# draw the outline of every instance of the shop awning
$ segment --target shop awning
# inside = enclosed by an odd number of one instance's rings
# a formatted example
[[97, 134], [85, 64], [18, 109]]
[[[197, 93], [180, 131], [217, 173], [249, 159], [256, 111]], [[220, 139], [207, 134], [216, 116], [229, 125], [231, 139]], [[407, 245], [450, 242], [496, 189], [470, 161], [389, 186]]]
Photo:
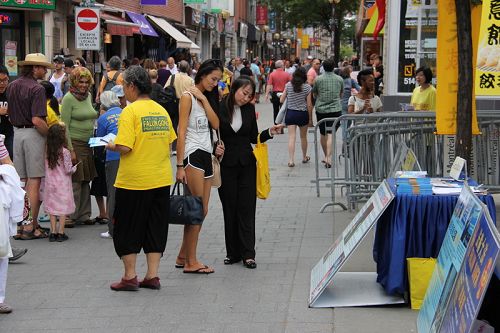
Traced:
[[116, 16], [111, 15], [101, 11], [100, 16], [106, 25], [106, 30], [109, 34], [114, 35], [131, 36], [135, 33], [136, 34], [140, 33], [140, 27], [138, 24], [126, 21], [123, 19]]
[[195, 54], [199, 54], [201, 53], [201, 49], [198, 45], [193, 42], [191, 42], [190, 53]]
[[192, 42], [191, 40], [174, 27], [164, 19], [149, 15], [146, 16], [157, 26], [167, 34], [171, 36], [172, 38], [176, 40], [177, 48], [191, 48]]
[[144, 35], [150, 36], [157, 37], [159, 36], [148, 21], [146, 19], [143, 15], [137, 13], [126, 11], [127, 16], [136, 24], [138, 24], [140, 28], [140, 32]]

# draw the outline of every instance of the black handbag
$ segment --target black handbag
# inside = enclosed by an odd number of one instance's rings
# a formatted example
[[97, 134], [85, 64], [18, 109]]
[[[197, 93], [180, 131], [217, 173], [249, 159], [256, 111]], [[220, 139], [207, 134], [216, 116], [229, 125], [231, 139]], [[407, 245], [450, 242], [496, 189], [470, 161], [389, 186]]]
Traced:
[[170, 198], [169, 224], [192, 225], [202, 225], [204, 218], [202, 198], [186, 194], [187, 190], [184, 184], [183, 195], [180, 194], [180, 189], [179, 182], [176, 182], [172, 190]]

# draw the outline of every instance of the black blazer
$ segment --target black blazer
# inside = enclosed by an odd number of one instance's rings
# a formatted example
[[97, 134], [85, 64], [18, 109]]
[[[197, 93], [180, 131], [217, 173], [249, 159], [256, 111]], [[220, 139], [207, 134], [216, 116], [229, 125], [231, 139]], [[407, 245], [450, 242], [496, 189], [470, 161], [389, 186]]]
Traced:
[[[221, 166], [233, 167], [239, 165], [246, 166], [256, 162], [253, 152], [253, 148], [251, 144], [256, 144], [257, 142], [258, 131], [255, 112], [255, 107], [253, 104], [249, 103], [241, 107], [242, 125], [238, 132], [234, 132], [231, 126], [227, 108], [225, 104], [225, 100], [223, 100], [217, 113], [220, 120], [220, 131], [221, 139], [224, 143], [225, 147], [225, 151], [224, 156], [221, 162]], [[271, 138], [268, 128], [260, 133], [261, 144]]]

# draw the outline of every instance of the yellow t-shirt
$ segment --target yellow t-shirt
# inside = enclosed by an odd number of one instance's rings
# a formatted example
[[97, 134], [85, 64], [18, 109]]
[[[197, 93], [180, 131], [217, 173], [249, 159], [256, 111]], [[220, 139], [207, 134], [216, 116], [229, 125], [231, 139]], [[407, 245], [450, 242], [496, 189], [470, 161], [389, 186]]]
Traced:
[[415, 110], [435, 111], [436, 99], [436, 90], [434, 86], [430, 85], [430, 86], [422, 92], [419, 86], [415, 88], [412, 95], [410, 104], [413, 105]]
[[59, 116], [58, 116], [54, 110], [50, 107], [49, 102], [47, 102], [47, 117], [46, 119], [48, 127], [50, 127], [55, 124], [59, 122], [60, 120]]
[[169, 144], [177, 138], [170, 118], [165, 109], [152, 100], [137, 100], [122, 111], [118, 123], [118, 133], [114, 144], [127, 146], [131, 151], [120, 156], [120, 160], [115, 187], [132, 190], [146, 190], [168, 186], [173, 184], [173, 174], [170, 159], [170, 148]]

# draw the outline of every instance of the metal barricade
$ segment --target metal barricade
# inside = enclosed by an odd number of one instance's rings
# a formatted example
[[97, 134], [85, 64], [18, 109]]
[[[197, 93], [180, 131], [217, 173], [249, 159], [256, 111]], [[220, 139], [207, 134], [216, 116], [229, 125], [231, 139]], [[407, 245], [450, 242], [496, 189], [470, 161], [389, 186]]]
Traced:
[[[331, 201], [322, 206], [321, 211], [329, 206], [336, 205], [350, 209], [355, 208], [358, 202], [365, 201], [372, 194], [375, 189], [389, 174], [395, 160], [399, 144], [403, 142], [413, 151], [422, 169], [427, 171], [429, 176], [440, 177], [447, 173], [450, 162], [445, 161], [454, 159], [454, 147], [446, 140], [455, 140], [441, 135], [435, 135], [435, 112], [386, 112], [371, 114], [353, 114], [343, 115], [337, 118], [324, 119], [316, 124], [314, 141], [315, 147], [316, 186], [317, 196], [320, 196], [320, 183], [324, 182], [330, 186], [331, 196]], [[473, 165], [470, 173], [472, 177], [490, 189], [500, 189], [500, 111], [482, 111], [477, 113], [481, 135], [473, 136]], [[319, 125], [325, 122], [333, 122], [330, 131], [340, 124], [342, 145], [338, 141], [336, 135], [332, 135], [332, 161], [335, 161], [329, 173], [329, 178], [319, 173], [318, 134]], [[336, 201], [336, 191], [338, 187], [346, 188], [346, 204]], [[341, 154], [337, 153], [338, 147], [342, 147]], [[343, 168], [340, 167], [340, 161], [343, 157]], [[451, 149], [453, 154], [447, 152]]]

